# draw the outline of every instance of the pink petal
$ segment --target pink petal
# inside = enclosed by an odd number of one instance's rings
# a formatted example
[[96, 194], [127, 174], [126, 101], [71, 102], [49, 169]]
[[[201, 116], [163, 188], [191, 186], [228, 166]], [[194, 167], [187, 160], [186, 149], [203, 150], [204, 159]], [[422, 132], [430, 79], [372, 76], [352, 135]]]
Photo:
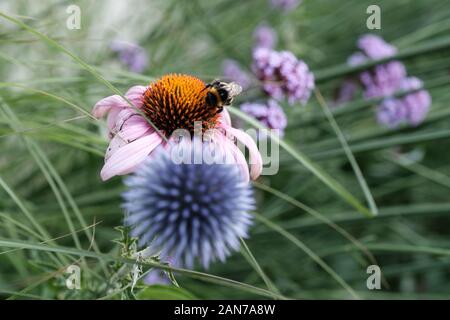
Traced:
[[235, 159], [236, 163], [240, 168], [240, 169], [244, 182], [248, 182], [249, 180], [249, 172], [247, 162], [243, 154], [237, 147], [234, 143], [234, 142], [229, 140], [227, 137], [223, 136], [222, 137], [220, 141], [224, 143], [223, 144], [227, 152], [230, 152], [234, 159]]
[[147, 89], [147, 87], [138, 85], [132, 87], [127, 91], [125, 95], [137, 108], [141, 108], [143, 104], [143, 96], [145, 92]]
[[[117, 118], [119, 114], [122, 110], [127, 110], [123, 108], [113, 108], [108, 114], [107, 120], [107, 124], [109, 131], [114, 131], [115, 125], [116, 127]], [[112, 136], [113, 135], [116, 133], [112, 132]]]
[[121, 137], [117, 135], [113, 137], [109, 144], [105, 154], [105, 162], [120, 148], [128, 144], [127, 143], [122, 137]]
[[103, 117], [107, 112], [111, 110], [111, 108], [123, 108], [128, 106], [127, 102], [121, 97], [118, 95], [113, 95], [102, 99], [96, 103], [93, 109], [92, 114], [93, 112], [94, 117], [99, 118]]
[[254, 140], [246, 133], [242, 131], [223, 124], [221, 127], [225, 129], [227, 133], [229, 133], [237, 138], [241, 142], [249, 149], [250, 157], [249, 161], [250, 163], [250, 175], [253, 180], [258, 178], [262, 171], [262, 158], [260, 153]]
[[116, 152], [114, 152], [106, 162], [101, 171], [101, 178], [105, 181], [116, 175], [123, 175], [131, 172], [146, 159], [149, 154], [162, 142], [161, 138], [157, 132], [145, 136], [119, 148]]
[[153, 128], [150, 128], [148, 124], [145, 119], [138, 115], [134, 115], [127, 120], [119, 131], [115, 134], [114, 134], [106, 152], [105, 157], [105, 162], [120, 148], [128, 144], [145, 135], [149, 135], [154, 132]]
[[231, 126], [231, 118], [229, 113], [227, 109], [225, 107], [220, 114], [219, 122], [220, 120], [220, 122], [225, 124]]
[[[125, 108], [130, 107], [127, 101], [118, 95], [114, 95], [104, 98], [95, 104], [92, 112], [95, 117], [99, 118], [103, 117], [106, 113], [112, 109], [117, 108]], [[125, 97], [129, 100], [138, 108], [142, 107], [143, 103], [143, 95], [146, 89], [146, 86], [133, 86], [126, 92]]]
[[129, 143], [141, 137], [145, 134], [150, 132], [154, 132], [154, 130], [149, 124], [146, 119], [139, 115], [135, 114], [130, 116], [127, 120], [123, 122], [122, 126], [118, 129], [117, 136], [119, 136], [123, 139], [128, 143]]
[[[114, 113], [115, 114], [110, 116], [112, 117], [108, 117], [108, 126], [110, 130], [113, 134], [114, 135], [119, 131], [120, 131], [126, 121], [130, 119], [134, 116], [139, 114], [134, 110], [130, 108], [117, 109], [120, 110], [118, 113]], [[114, 109], [110, 114], [114, 114], [113, 113]]]

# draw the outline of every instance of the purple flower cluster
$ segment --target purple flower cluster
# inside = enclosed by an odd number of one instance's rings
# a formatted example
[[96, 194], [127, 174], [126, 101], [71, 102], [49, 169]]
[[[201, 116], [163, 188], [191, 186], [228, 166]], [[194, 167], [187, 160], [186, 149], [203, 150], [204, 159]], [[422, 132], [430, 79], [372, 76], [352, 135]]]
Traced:
[[[403, 123], [408, 123], [412, 125], [418, 125], [424, 120], [431, 104], [431, 98], [429, 94], [426, 90], [419, 90], [423, 85], [421, 81], [414, 77], [407, 77], [406, 67], [399, 61], [394, 60], [376, 66], [359, 74], [359, 82], [362, 84], [365, 98], [385, 98], [378, 106], [377, 114], [378, 122], [389, 127], [395, 127]], [[361, 51], [355, 53], [348, 58], [348, 64], [354, 66], [364, 63], [369, 60], [376, 60], [390, 57], [396, 54], [397, 50], [395, 47], [387, 43], [379, 36], [369, 34], [361, 37], [358, 41], [358, 47]], [[338, 100], [345, 101], [349, 98], [351, 92], [356, 90], [346, 81], [342, 87]], [[397, 93], [404, 91], [413, 91], [418, 90], [398, 98], [392, 97]]]
[[392, 128], [404, 123], [408, 123], [415, 126], [421, 123], [425, 118], [431, 104], [431, 98], [428, 91], [421, 89], [423, 85], [422, 81], [415, 77], [409, 77], [402, 80], [400, 88], [401, 91], [414, 91], [401, 97], [395, 98], [387, 98], [378, 106], [377, 115], [378, 122]]
[[389, 57], [394, 55], [397, 53], [397, 49], [393, 46], [385, 42], [381, 37], [371, 34], [367, 34], [360, 37], [358, 41], [358, 48], [363, 51], [365, 55], [371, 59], [380, 59]]
[[223, 74], [225, 78], [225, 79], [233, 81], [239, 84], [244, 90], [250, 87], [251, 81], [251, 79], [249, 75], [244, 71], [242, 69], [238, 62], [234, 60], [230, 59], [226, 59], [223, 63], [222, 68], [223, 66]]
[[354, 96], [358, 89], [358, 85], [355, 81], [351, 80], [347, 80], [343, 82], [343, 83], [339, 89], [339, 90], [335, 103], [335, 105], [339, 105], [347, 102], [352, 100]]
[[277, 102], [271, 99], [266, 104], [258, 103], [245, 103], [240, 106], [241, 110], [259, 121], [267, 127], [267, 128], [277, 130], [278, 135], [281, 137], [284, 135], [284, 130], [287, 125], [287, 119], [285, 114], [283, 110]]
[[273, 8], [280, 9], [284, 11], [289, 11], [293, 10], [299, 5], [301, 1], [299, 0], [270, 0], [270, 2]]
[[270, 49], [274, 48], [277, 42], [278, 38], [275, 30], [268, 25], [266, 24], [260, 24], [255, 30], [253, 35], [254, 39], [254, 47], [256, 48], [261, 47], [266, 48], [270, 48]]
[[[366, 98], [371, 98], [389, 96], [395, 93], [398, 89], [402, 80], [406, 77], [406, 70], [403, 64], [398, 61], [390, 61], [388, 63], [377, 65], [371, 70], [362, 72], [359, 77], [361, 82], [364, 87], [364, 94]], [[355, 53], [349, 57], [348, 64], [352, 66], [362, 64], [369, 60], [383, 59], [393, 55], [397, 52], [396, 48], [386, 42], [381, 38], [375, 35], [368, 34], [361, 37], [358, 41], [358, 47], [362, 52]]]
[[375, 98], [380, 97], [389, 96], [393, 94], [398, 90], [403, 79], [407, 76], [405, 67], [401, 62], [397, 61], [392, 61], [382, 65], [378, 65], [371, 71], [365, 71], [360, 74], [360, 80], [365, 88], [364, 95], [367, 98]]
[[113, 52], [117, 53], [119, 59], [121, 63], [125, 65], [130, 71], [138, 73], [142, 73], [146, 69], [148, 65], [148, 56], [146, 52], [143, 48], [136, 44], [118, 40], [113, 40], [110, 47]]
[[253, 62], [252, 69], [258, 79], [262, 82], [262, 86], [265, 93], [276, 100], [280, 100], [286, 96], [290, 105], [299, 102], [305, 105], [308, 100], [314, 87], [314, 76], [310, 71], [308, 67], [302, 60], [298, 60], [290, 51], [276, 51], [266, 48], [260, 48], [253, 50]]

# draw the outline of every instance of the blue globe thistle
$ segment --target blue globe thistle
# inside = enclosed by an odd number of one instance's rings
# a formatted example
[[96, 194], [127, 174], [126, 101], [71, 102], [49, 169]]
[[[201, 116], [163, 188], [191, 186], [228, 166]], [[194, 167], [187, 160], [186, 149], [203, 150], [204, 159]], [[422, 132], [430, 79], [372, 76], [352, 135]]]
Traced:
[[[138, 238], [139, 246], [150, 246], [161, 251], [161, 257], [169, 257], [180, 265], [192, 267], [195, 259], [199, 260], [206, 269], [209, 263], [218, 259], [222, 261], [234, 250], [238, 250], [240, 245], [239, 237], [247, 237], [248, 228], [252, 221], [252, 217], [248, 212], [254, 208], [253, 192], [249, 184], [242, 179], [237, 165], [214, 161], [185, 161], [181, 163], [173, 160], [170, 156], [173, 152], [161, 151], [150, 161], [146, 161], [134, 174], [125, 180], [128, 189], [124, 194], [124, 207], [128, 214], [125, 219], [125, 223], [132, 228], [131, 235]], [[203, 152], [189, 142], [184, 147], [191, 159], [202, 159]], [[208, 144], [199, 144], [204, 147]]]

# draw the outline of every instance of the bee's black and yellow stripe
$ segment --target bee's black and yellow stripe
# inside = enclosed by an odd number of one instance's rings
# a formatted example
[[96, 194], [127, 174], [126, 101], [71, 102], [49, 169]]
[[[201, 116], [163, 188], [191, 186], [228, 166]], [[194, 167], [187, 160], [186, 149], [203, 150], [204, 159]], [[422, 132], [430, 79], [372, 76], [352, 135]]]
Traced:
[[211, 106], [212, 107], [217, 107], [221, 109], [224, 107], [222, 106], [229, 104], [229, 99], [230, 95], [227, 89], [219, 82], [215, 82], [212, 84], [207, 85], [208, 93], [207, 91], [206, 101], [207, 105]]
[[223, 102], [220, 96], [219, 92], [216, 88], [212, 87], [208, 90], [206, 97], [206, 102], [208, 106], [213, 107], [219, 107], [223, 106]]

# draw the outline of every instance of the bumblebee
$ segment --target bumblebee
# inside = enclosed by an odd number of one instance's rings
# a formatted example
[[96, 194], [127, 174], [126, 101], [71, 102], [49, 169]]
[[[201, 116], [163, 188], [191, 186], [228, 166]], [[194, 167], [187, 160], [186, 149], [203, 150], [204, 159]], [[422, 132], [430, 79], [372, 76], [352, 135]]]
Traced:
[[206, 105], [209, 107], [218, 109], [218, 113], [222, 112], [224, 106], [232, 105], [233, 98], [242, 92], [242, 87], [235, 82], [226, 83], [219, 80], [214, 80], [213, 82], [206, 85], [204, 90], [207, 90], [206, 99]]

